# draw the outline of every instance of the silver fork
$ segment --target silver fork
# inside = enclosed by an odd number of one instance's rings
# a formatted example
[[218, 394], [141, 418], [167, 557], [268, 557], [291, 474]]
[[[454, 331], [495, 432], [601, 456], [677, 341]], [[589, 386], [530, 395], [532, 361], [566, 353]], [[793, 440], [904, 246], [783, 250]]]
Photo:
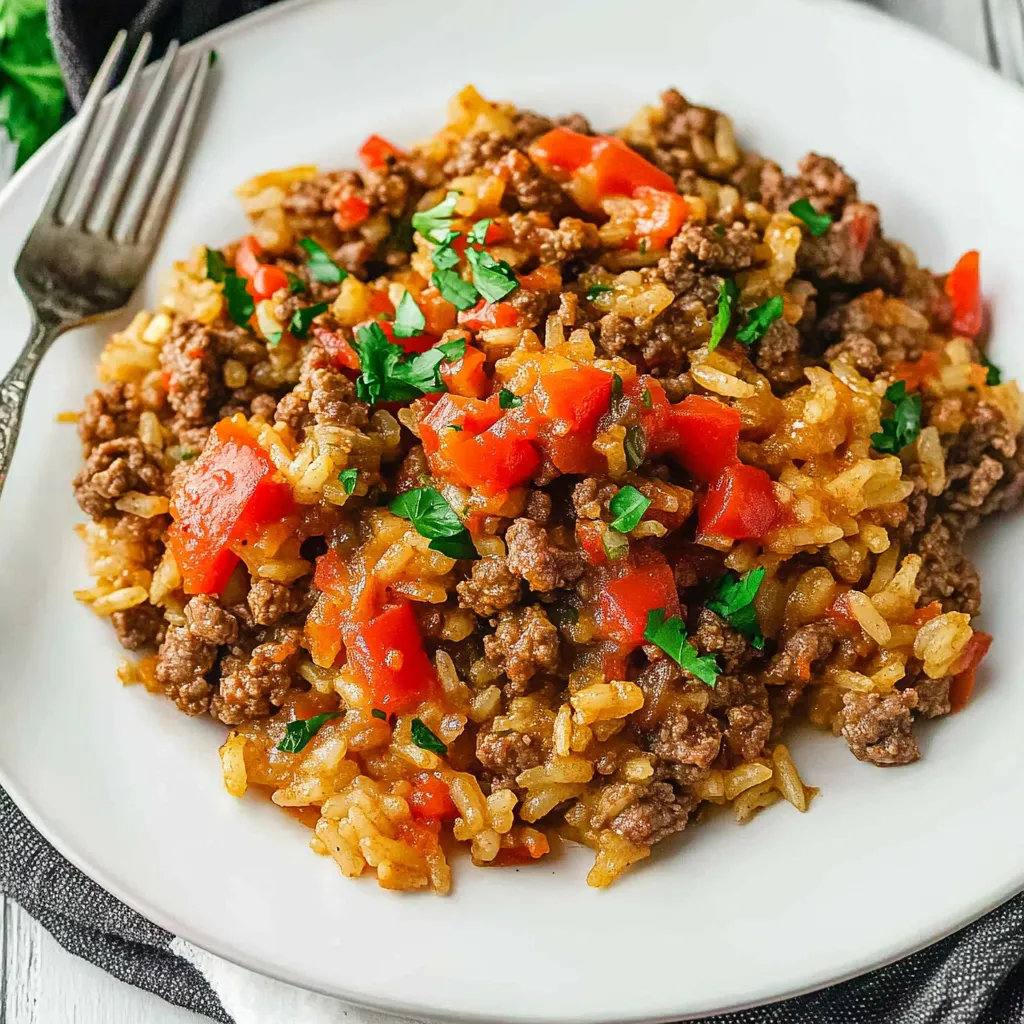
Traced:
[[[96, 119], [125, 47], [126, 33], [121, 30], [105, 58], [76, 119], [62, 161], [40, 215], [18, 258], [14, 274], [33, 312], [29, 340], [0, 385], [0, 492], [7, 476], [19, 431], [27, 392], [38, 365], [55, 338], [67, 330], [116, 312], [128, 304], [156, 249], [180, 179], [212, 62], [212, 51], [201, 50], [180, 62], [177, 42], [172, 42], [147, 89], [141, 77], [152, 43], [149, 33], [142, 37], [103, 123]], [[179, 62], [185, 67], [172, 87], [172, 72]], [[139, 98], [137, 113], [130, 117], [130, 106]]]
[[1024, 0], [982, 0], [987, 45], [990, 63], [1002, 73], [1024, 84]]

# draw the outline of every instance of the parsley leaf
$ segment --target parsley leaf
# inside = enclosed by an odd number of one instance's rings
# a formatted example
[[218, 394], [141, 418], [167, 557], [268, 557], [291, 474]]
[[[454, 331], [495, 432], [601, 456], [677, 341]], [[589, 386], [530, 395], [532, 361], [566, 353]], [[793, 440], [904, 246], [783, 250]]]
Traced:
[[290, 332], [297, 338], [305, 339], [314, 318], [328, 311], [329, 305], [326, 301], [298, 309], [294, 312], [289, 325]]
[[638, 490], [634, 487], [628, 485], [621, 488], [612, 498], [609, 502], [609, 509], [616, 518], [610, 523], [611, 529], [624, 534], [628, 533], [636, 527], [651, 504], [651, 500], [647, 498]]
[[594, 283], [589, 286], [585, 293], [585, 298], [589, 301], [596, 299], [598, 295], [609, 292], [614, 290], [611, 285], [600, 283]]
[[905, 447], [915, 441], [921, 430], [922, 399], [919, 394], [907, 395], [905, 380], [898, 380], [887, 388], [884, 397], [894, 404], [893, 417], [881, 419], [881, 431], [871, 435], [871, 441], [876, 450], [882, 453], [897, 454]]
[[430, 209], [413, 213], [411, 221], [413, 229], [418, 232], [427, 240], [441, 246], [446, 245], [450, 239], [446, 241], [446, 236], [450, 229], [451, 221], [460, 192], [456, 191], [449, 191], [443, 200]]
[[289, 293], [293, 295], [305, 293], [307, 289], [304, 281], [297, 275], [291, 272], [286, 272], [286, 275], [288, 283]]
[[742, 343], [749, 345], [763, 338], [772, 324], [782, 316], [784, 308], [784, 300], [781, 295], [771, 298], [748, 313], [746, 325], [736, 333], [736, 339]]
[[504, 261], [495, 261], [491, 255], [485, 251], [469, 248], [465, 253], [473, 271], [473, 283], [482, 296], [489, 302], [497, 302], [519, 287], [519, 281], [510, 265]]
[[405, 291], [396, 310], [393, 330], [396, 337], [403, 338], [409, 338], [422, 334], [426, 325], [425, 316], [409, 291]]
[[435, 393], [447, 390], [439, 375], [440, 363], [446, 360], [453, 361], [462, 357], [465, 352], [465, 339], [458, 339], [435, 346], [422, 353], [406, 358], [402, 347], [391, 342], [377, 322], [358, 328], [356, 332], [356, 346], [360, 359], [361, 373], [356, 382], [357, 394], [360, 399], [371, 404], [379, 402], [407, 402], [428, 393]]
[[223, 282], [227, 269], [226, 262], [222, 253], [218, 250], [211, 248], [207, 248], [206, 253], [206, 277], [210, 280], [219, 283]]
[[341, 716], [341, 712], [331, 712], [317, 715], [305, 720], [300, 719], [287, 723], [284, 737], [278, 745], [277, 750], [285, 752], [300, 752], [317, 733], [328, 720]]
[[499, 407], [504, 410], [508, 409], [521, 407], [523, 403], [523, 399], [507, 388], [502, 388], [499, 393]]
[[549, 613], [552, 620], [559, 627], [578, 623], [579, 619], [579, 612], [577, 608], [567, 602], [558, 602], [549, 607]]
[[737, 295], [737, 288], [735, 282], [731, 279], [723, 279], [720, 284], [717, 311], [712, 322], [712, 331], [708, 346], [709, 352], [714, 350], [719, 344], [725, 335], [731, 319], [733, 306]]
[[753, 602], [767, 571], [761, 567], [739, 576], [728, 573], [719, 581], [716, 593], [708, 603], [708, 608], [722, 617], [736, 630], [750, 639], [755, 649], [762, 650], [764, 646], [764, 637], [760, 628]]
[[617, 532], [610, 530], [605, 530], [602, 535], [602, 543], [605, 553], [609, 560], [616, 561], [628, 554], [629, 550], [629, 543], [626, 537]]
[[445, 299], [455, 305], [458, 310], [463, 311], [476, 305], [478, 298], [478, 293], [474, 285], [463, 280], [458, 273], [450, 269], [439, 269], [432, 274], [431, 281]]
[[247, 281], [232, 271], [225, 271], [223, 279], [223, 290], [230, 317], [239, 327], [248, 328], [249, 322], [255, 311], [255, 303], [253, 298], [246, 289]]
[[482, 246], [486, 244], [486, 237], [488, 229], [493, 222], [491, 218], [485, 218], [474, 223], [471, 229], [467, 234], [467, 242]]
[[447, 754], [447, 745], [439, 738], [418, 718], [414, 718], [411, 723], [411, 737], [414, 744], [422, 749], [442, 755]]
[[373, 708], [371, 711], [371, 716], [380, 720], [387, 721], [387, 713], [379, 708]]
[[348, 276], [347, 272], [333, 261], [329, 254], [313, 238], [305, 238], [299, 241], [299, 245], [307, 252], [308, 256], [307, 264], [310, 275], [318, 282], [329, 284], [339, 284]]
[[283, 333], [276, 320], [269, 312], [266, 303], [262, 302], [256, 305], [255, 315], [258, 328], [269, 346], [275, 347], [282, 341]]
[[648, 447], [646, 433], [642, 425], [635, 425], [627, 428], [624, 440], [624, 451], [628, 470], [635, 471], [645, 460]]
[[833, 218], [828, 213], [819, 213], [813, 206], [808, 198], [803, 198], [790, 205], [789, 211], [806, 225], [812, 236], [819, 237], [827, 232], [833, 222]]
[[651, 391], [645, 387], [642, 392], [642, 404], [647, 409], [651, 409], [653, 406], [653, 397]]
[[341, 483], [346, 494], [351, 495], [354, 491], [358, 481], [359, 470], [355, 468], [349, 468], [339, 472], [338, 479]]
[[472, 559], [478, 557], [468, 532], [458, 516], [444, 497], [436, 489], [429, 487], [418, 487], [405, 492], [392, 501], [388, 509], [396, 515], [409, 520], [420, 535], [431, 540], [429, 547], [457, 559], [463, 558]]
[[1001, 370], [995, 365], [983, 354], [981, 357], [981, 364], [987, 369], [986, 380], [987, 386], [994, 386], [1001, 383]]
[[666, 620], [665, 609], [653, 609], [648, 614], [644, 634], [645, 639], [665, 652], [685, 670], [709, 686], [714, 688], [721, 670], [713, 654], [700, 656], [692, 644], [688, 642], [685, 626], [677, 615]]
[[[435, 248], [431, 255], [431, 259], [434, 266], [437, 270], [450, 270], [458, 265], [460, 258], [458, 253], [449, 243]], [[449, 232], [453, 240], [459, 236], [459, 232]]]

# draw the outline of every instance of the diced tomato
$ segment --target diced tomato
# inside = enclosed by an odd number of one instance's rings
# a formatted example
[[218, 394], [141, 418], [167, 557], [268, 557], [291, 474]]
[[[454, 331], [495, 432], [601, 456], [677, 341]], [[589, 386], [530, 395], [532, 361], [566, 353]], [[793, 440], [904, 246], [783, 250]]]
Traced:
[[486, 357], [480, 350], [472, 346], [467, 345], [463, 356], [453, 363], [443, 362], [440, 367], [440, 374], [450, 393], [475, 398], [483, 398], [490, 392], [490, 380], [486, 372]]
[[314, 323], [312, 330], [313, 336], [321, 347], [330, 355], [332, 359], [341, 369], [360, 370], [360, 363], [358, 355], [349, 341], [341, 334]]
[[981, 332], [983, 321], [983, 306], [980, 282], [980, 255], [978, 251], [973, 250], [965, 253], [958, 261], [946, 279], [945, 290], [953, 305], [953, 330], [959, 334], [974, 338]]
[[240, 276], [252, 279], [261, 265], [261, 258], [264, 251], [262, 246], [255, 236], [247, 235], [240, 240], [236, 249], [235, 258], [235, 269]]
[[916, 391], [926, 382], [939, 375], [938, 354], [935, 350], [925, 350], [917, 361], [901, 361], [894, 366], [892, 371], [895, 377], [906, 381], [907, 391]]
[[497, 401], [486, 402], [473, 398], [446, 393], [441, 396], [433, 408], [420, 422], [421, 439], [427, 456], [438, 453], [450, 435], [460, 433], [449, 430], [452, 425], [462, 428], [462, 432], [472, 435], [478, 434], [493, 425], [502, 415]]
[[171, 504], [172, 524], [168, 531], [168, 542], [181, 572], [186, 594], [221, 593], [238, 560], [229, 547], [235, 542], [256, 540], [264, 527], [289, 515], [294, 507], [291, 488], [277, 473], [268, 455], [255, 441], [252, 435], [229, 420], [224, 420], [215, 427], [216, 443], [209, 444], [188, 470]]
[[562, 282], [562, 275], [556, 267], [545, 264], [526, 274], [519, 277], [519, 287], [526, 290], [541, 291], [556, 291], [560, 289]]
[[384, 607], [380, 613], [367, 620], [346, 623], [342, 630], [349, 663], [372, 691], [374, 705], [390, 713], [403, 713], [411, 710], [436, 692], [437, 680], [433, 667], [424, 649], [417, 619], [409, 601], [402, 600]]
[[329, 548], [325, 553], [317, 557], [314, 573], [314, 584], [318, 590], [326, 594], [331, 598], [347, 600], [349, 595], [350, 577], [338, 552], [335, 548]]
[[938, 601], [933, 601], [927, 605], [916, 610], [913, 617], [913, 625], [919, 627], [942, 613], [942, 604]]
[[649, 418], [648, 454], [672, 453], [686, 469], [703, 482], [710, 482], [718, 479], [722, 472], [737, 459], [737, 448], [741, 422], [739, 412], [719, 401], [705, 396], [694, 395], [685, 397], [680, 403], [655, 407], [655, 414]]
[[518, 324], [519, 315], [513, 304], [505, 302], [489, 303], [481, 299], [476, 306], [458, 313], [458, 323], [474, 331], [514, 326]]
[[601, 635], [625, 647], [636, 647], [643, 643], [648, 614], [653, 610], [664, 609], [666, 618], [680, 615], [680, 606], [673, 572], [662, 558], [642, 566], [629, 566], [625, 574], [609, 583], [601, 593], [599, 605]]
[[354, 228], [366, 220], [370, 212], [369, 202], [357, 195], [349, 195], [341, 199], [333, 216], [334, 223], [342, 232]]
[[991, 635], [981, 631], [974, 631], [959, 665], [960, 670], [955, 676], [950, 688], [950, 703], [952, 712], [959, 712], [966, 707], [975, 686], [977, 669], [990, 648], [993, 639]]
[[529, 147], [530, 156], [543, 167], [573, 172], [594, 160], [596, 148], [601, 144], [601, 137], [584, 135], [563, 127], [557, 127], [535, 140]]
[[425, 332], [435, 336], [440, 337], [447, 331], [455, 328], [457, 311], [455, 305], [443, 298], [436, 288], [426, 288], [421, 294], [419, 304], [426, 321]]
[[762, 538], [782, 524], [785, 518], [784, 511], [775, 495], [771, 478], [765, 471], [738, 462], [727, 468], [709, 489], [704, 499], [700, 502], [698, 516], [698, 538], [715, 536], [733, 540]]
[[270, 298], [278, 291], [288, 287], [288, 279], [286, 273], [278, 267], [267, 264], [261, 264], [247, 284], [247, 291], [259, 302]]
[[458, 813], [456, 806], [451, 798], [448, 784], [434, 773], [423, 772], [413, 776], [413, 788], [408, 800], [413, 817], [419, 819], [454, 820]]
[[540, 467], [541, 457], [535, 445], [517, 433], [515, 422], [506, 417], [492, 427], [473, 437], [450, 431], [451, 438], [445, 444], [445, 456], [450, 462], [449, 478], [488, 496], [496, 495], [527, 483]]
[[613, 382], [612, 374], [587, 366], [580, 365], [569, 369], [551, 372], [543, 375], [536, 389], [537, 409], [539, 415], [547, 419], [563, 421], [572, 430], [584, 433], [592, 432], [601, 416], [608, 410]]
[[372, 313], [376, 315], [382, 314], [393, 317], [395, 313], [395, 307], [387, 291], [382, 289], [372, 289], [370, 293], [369, 302], [369, 308]]
[[612, 195], [635, 196], [639, 187], [666, 192], [676, 192], [675, 182], [669, 175], [656, 167], [633, 150], [623, 145], [607, 145], [598, 152], [593, 163], [594, 183], [599, 198]]
[[403, 157], [404, 153], [390, 142], [379, 135], [374, 134], [369, 136], [360, 148], [358, 154], [365, 167], [370, 170], [378, 170], [387, 166], [387, 156]]
[[606, 526], [599, 520], [593, 520], [578, 518], [576, 522], [575, 531], [577, 541], [584, 550], [592, 565], [601, 565], [607, 563], [607, 554], [604, 548], [603, 537]]
[[637, 248], [642, 242], [649, 248], [663, 248], [678, 232], [689, 215], [689, 207], [684, 197], [675, 192], [664, 191], [646, 186], [640, 186], [635, 191], [631, 201], [635, 210], [635, 218], [632, 245]]

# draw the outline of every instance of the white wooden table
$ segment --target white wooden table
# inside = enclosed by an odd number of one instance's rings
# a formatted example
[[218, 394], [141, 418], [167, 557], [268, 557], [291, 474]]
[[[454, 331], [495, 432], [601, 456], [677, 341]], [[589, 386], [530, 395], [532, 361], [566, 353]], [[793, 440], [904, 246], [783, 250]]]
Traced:
[[[0, 929], [0, 1024], [201, 1024], [208, 1019], [173, 1006], [148, 993], [115, 980], [96, 967], [64, 951], [48, 933], [17, 905], [8, 900], [3, 907], [3, 923]], [[238, 969], [223, 965], [224, 987], [217, 983], [221, 971], [208, 971], [229, 1013], [234, 1015], [238, 1024], [312, 1024], [348, 1018], [354, 1024], [363, 1014], [347, 1014], [338, 1003], [335, 1010], [322, 998], [310, 995], [308, 1002], [291, 989], [252, 978], [253, 988], [260, 992], [259, 998], [240, 998], [237, 992], [247, 981]], [[986, 63], [989, 57], [980, 0], [877, 0], [877, 4], [934, 32]]]

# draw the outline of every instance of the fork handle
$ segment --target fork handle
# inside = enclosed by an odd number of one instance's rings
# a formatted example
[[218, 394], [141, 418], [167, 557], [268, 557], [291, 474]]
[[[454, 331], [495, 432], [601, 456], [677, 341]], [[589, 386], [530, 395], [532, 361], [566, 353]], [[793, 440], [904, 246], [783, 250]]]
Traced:
[[53, 341], [62, 331], [64, 326], [59, 323], [34, 321], [28, 340], [12, 367], [0, 383], [0, 492], [2, 492], [20, 430], [28, 389], [43, 356]]

